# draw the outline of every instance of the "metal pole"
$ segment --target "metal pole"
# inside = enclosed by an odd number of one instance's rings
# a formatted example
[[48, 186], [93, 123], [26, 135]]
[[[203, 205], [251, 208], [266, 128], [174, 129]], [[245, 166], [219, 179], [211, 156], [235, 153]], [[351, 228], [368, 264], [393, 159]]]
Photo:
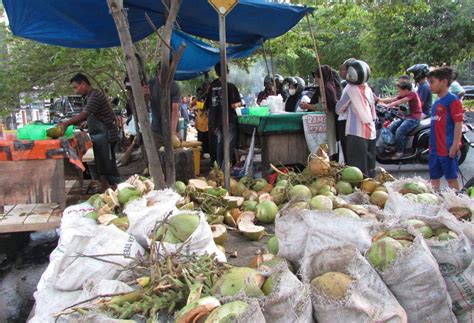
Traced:
[[220, 77], [221, 81], [222, 108], [223, 128], [222, 130], [223, 134], [223, 147], [224, 163], [223, 167], [225, 182], [225, 186], [228, 191], [230, 191], [230, 154], [229, 131], [229, 117], [228, 119], [229, 111], [227, 77], [227, 68], [226, 45], [226, 39], [225, 16], [219, 13], [219, 36], [220, 44], [221, 66], [221, 73]]

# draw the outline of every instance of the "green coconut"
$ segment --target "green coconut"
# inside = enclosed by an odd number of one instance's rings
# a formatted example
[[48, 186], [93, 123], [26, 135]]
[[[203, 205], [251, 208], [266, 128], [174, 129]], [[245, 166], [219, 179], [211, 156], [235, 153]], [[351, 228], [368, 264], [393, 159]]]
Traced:
[[278, 207], [273, 201], [265, 200], [264, 200], [257, 205], [257, 210], [256, 217], [258, 221], [265, 223], [273, 223], [278, 212]]
[[447, 232], [444, 232], [437, 235], [437, 239], [440, 241], [446, 241], [453, 240], [458, 238], [458, 236], [455, 232], [451, 231]]
[[404, 199], [405, 198], [413, 202], [418, 203], [418, 196], [416, 194], [412, 193], [408, 193], [404, 195]]
[[268, 240], [267, 245], [267, 247], [269, 252], [274, 255], [277, 255], [279, 250], [279, 245], [278, 238], [274, 235]]
[[349, 182], [343, 181], [339, 181], [336, 185], [336, 189], [338, 194], [343, 195], [347, 195], [353, 193], [353, 189], [351, 184]]
[[349, 288], [353, 281], [352, 277], [344, 273], [338, 272], [328, 272], [324, 274], [315, 278], [311, 282], [311, 286], [317, 290], [320, 293], [324, 295], [333, 299], [341, 299], [346, 297], [348, 293]]
[[341, 180], [347, 182], [352, 183], [350, 184], [356, 185], [360, 183], [363, 180], [364, 176], [362, 172], [359, 168], [352, 166], [348, 166], [343, 169], [341, 173]]
[[253, 212], [257, 212], [258, 201], [244, 201], [242, 205], [242, 209], [244, 212], [249, 211]]
[[309, 202], [310, 209], [317, 210], [325, 211], [329, 211], [333, 209], [333, 204], [331, 198], [328, 197], [323, 195], [317, 195], [312, 198]]
[[413, 241], [414, 237], [414, 236], [409, 233], [407, 229], [401, 228], [397, 228], [399, 229], [393, 229], [387, 232], [387, 236], [397, 240], [406, 240]]
[[289, 183], [288, 180], [284, 179], [279, 179], [281, 180], [278, 180], [275, 186], [282, 187], [284, 187], [288, 186]]
[[218, 245], [223, 245], [227, 239], [227, 230], [225, 225], [219, 224], [214, 224], [210, 226], [211, 228], [213, 238], [214, 242]]
[[379, 270], [379, 271], [383, 271], [388, 268], [393, 261], [398, 257], [403, 248], [402, 244], [398, 241], [389, 237], [385, 237], [379, 240], [378, 240], [372, 244], [367, 253], [367, 257], [372, 266]]
[[295, 185], [290, 189], [289, 194], [290, 200], [297, 201], [308, 201], [312, 196], [312, 194], [309, 188], [303, 185]]
[[318, 195], [321, 195], [329, 197], [335, 196], [337, 193], [337, 192], [336, 188], [333, 187], [328, 185], [324, 185], [319, 191]]
[[257, 192], [262, 191], [268, 184], [268, 183], [265, 179], [261, 178], [257, 180], [256, 180], [254, 185], [252, 186], [252, 190], [256, 191]]
[[99, 214], [95, 211], [93, 211], [88, 213], [84, 216], [87, 218], [97, 221], [98, 215]]
[[360, 218], [353, 210], [346, 208], [338, 208], [333, 210], [334, 215], [344, 217], [350, 217], [360, 219]]
[[176, 192], [180, 195], [184, 195], [186, 191], [186, 187], [187, 188], [185, 183], [181, 181], [176, 181], [175, 186], [175, 188]]
[[242, 301], [234, 301], [221, 306], [220, 306], [213, 311], [211, 313], [206, 319], [203, 323], [224, 323], [237, 322], [239, 317], [245, 314], [249, 307], [249, 305]]
[[436, 195], [429, 193], [420, 193], [422, 194], [418, 194], [417, 199], [418, 203], [425, 205], [438, 205], [440, 204], [440, 200], [439, 199]]
[[168, 232], [172, 233], [176, 238], [182, 242], [185, 242], [193, 233], [199, 225], [199, 216], [194, 214], [178, 214], [178, 215], [171, 217], [165, 225], [160, 227], [166, 227]]
[[420, 220], [415, 219], [411, 219], [404, 222], [404, 224], [408, 226], [412, 226], [413, 228], [421, 233], [425, 239], [427, 239], [433, 236], [433, 230], [424, 222]]
[[118, 200], [121, 205], [125, 205], [132, 197], [139, 197], [141, 196], [141, 192], [137, 189], [133, 187], [126, 187], [118, 191], [118, 197], [117, 195]]
[[238, 182], [236, 186], [235, 192], [235, 196], [242, 196], [243, 192], [246, 191], [247, 188], [246, 187], [243, 183], [239, 182]]
[[269, 295], [272, 293], [275, 286], [275, 282], [278, 278], [278, 273], [273, 273], [268, 277], [262, 287], [262, 290], [265, 295]]
[[279, 205], [285, 203], [287, 199], [286, 194], [286, 188], [283, 186], [275, 186], [270, 193], [270, 194], [272, 197], [275, 204]]
[[264, 283], [265, 279], [256, 269], [245, 267], [233, 267], [227, 271], [224, 275], [220, 277], [214, 285], [211, 291], [213, 295], [226, 296], [233, 296], [238, 294], [243, 290], [248, 297], [258, 297], [263, 296], [261, 288]]
[[402, 194], [413, 193], [415, 194], [428, 193], [429, 191], [428, 187], [425, 184], [421, 182], [410, 181], [410, 182], [405, 183], [401, 191], [400, 191]]
[[388, 199], [388, 193], [381, 191], [376, 191], [372, 193], [370, 197], [370, 202], [375, 205], [376, 205], [381, 208], [384, 208], [385, 204]]

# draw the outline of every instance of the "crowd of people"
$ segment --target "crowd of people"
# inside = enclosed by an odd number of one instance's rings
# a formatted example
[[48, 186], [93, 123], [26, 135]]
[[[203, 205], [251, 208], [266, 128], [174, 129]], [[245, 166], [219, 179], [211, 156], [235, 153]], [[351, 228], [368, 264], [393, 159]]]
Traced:
[[[370, 66], [362, 60], [351, 58], [340, 65], [339, 72], [327, 65], [321, 65], [312, 73], [315, 85], [324, 85], [324, 96], [317, 86], [310, 92], [305, 92], [306, 82], [299, 77], [266, 76], [263, 82], [264, 89], [257, 95], [256, 104], [263, 104], [270, 96], [279, 95], [283, 98], [286, 112], [307, 111], [319, 111], [326, 113], [327, 139], [330, 158], [337, 161], [342, 158], [346, 164], [358, 167], [366, 175], [372, 178], [375, 174], [376, 156], [376, 105], [381, 105], [389, 109], [408, 104], [405, 113], [391, 123], [387, 128], [395, 137], [394, 158], [403, 156], [408, 133], [418, 126], [424, 117], [431, 117], [430, 157], [429, 161], [430, 175], [434, 188], [439, 187], [440, 178], [444, 176], [450, 187], [458, 189], [457, 174], [457, 157], [462, 131], [463, 112], [460, 100], [465, 92], [456, 80], [456, 72], [448, 66], [432, 69], [425, 64], [417, 64], [407, 70], [414, 78], [415, 84], [411, 83], [411, 75], [401, 75], [397, 83], [398, 95], [393, 97], [378, 97], [367, 83], [370, 76]], [[218, 78], [211, 82], [204, 82], [194, 96], [182, 96], [178, 82], [172, 82], [170, 94], [171, 114], [171, 133], [186, 141], [188, 124], [194, 120], [198, 140], [202, 142], [202, 152], [222, 167], [223, 161], [223, 140], [221, 66], [218, 62], [214, 67]], [[117, 136], [115, 119], [112, 108], [101, 91], [93, 88], [86, 76], [79, 74], [70, 80], [75, 91], [86, 98], [86, 107], [79, 115], [61, 124], [65, 130], [68, 125], [88, 121], [99, 171], [103, 187], [112, 186], [119, 182], [119, 177], [113, 152]], [[151, 122], [155, 143], [158, 147], [163, 146], [163, 132], [161, 121], [159, 72], [143, 89], [150, 108]], [[228, 133], [232, 165], [237, 161], [236, 154], [238, 134], [238, 119], [236, 111], [244, 103], [238, 89], [233, 83], [228, 82], [227, 89], [229, 124]], [[125, 83], [130, 98], [134, 97], [127, 79]], [[432, 105], [432, 93], [437, 94], [437, 99]], [[179, 117], [184, 121], [178, 125]], [[130, 117], [126, 123], [131, 123]]]

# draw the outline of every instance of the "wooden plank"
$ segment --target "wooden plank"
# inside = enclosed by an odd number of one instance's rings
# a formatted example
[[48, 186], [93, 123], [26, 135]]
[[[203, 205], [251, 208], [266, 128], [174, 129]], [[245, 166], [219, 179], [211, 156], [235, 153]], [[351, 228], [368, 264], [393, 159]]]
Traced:
[[64, 159], [50, 159], [48, 160], [4, 161], [0, 162], [0, 183], [8, 183], [8, 185], [0, 185], [0, 205], [19, 204], [57, 203], [64, 207], [66, 199], [65, 193], [64, 172]]
[[9, 214], [6, 218], [0, 221], [0, 233], [22, 232], [47, 230], [56, 228], [60, 226], [60, 223], [62, 211], [57, 204], [41, 204], [37, 205], [31, 204], [33, 205], [17, 205]]

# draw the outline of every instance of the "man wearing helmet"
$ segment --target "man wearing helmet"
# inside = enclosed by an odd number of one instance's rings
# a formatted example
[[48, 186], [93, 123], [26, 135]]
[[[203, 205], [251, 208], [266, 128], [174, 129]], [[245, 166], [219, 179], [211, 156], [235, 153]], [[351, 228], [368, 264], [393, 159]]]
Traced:
[[429, 84], [427, 80], [428, 73], [430, 72], [429, 66], [426, 64], [416, 64], [406, 70], [409, 73], [413, 73], [415, 81], [418, 85], [417, 92], [422, 104], [422, 111], [425, 117], [431, 115], [432, 99], [432, 95]]
[[276, 74], [274, 78], [276, 87], [276, 95], [281, 95], [283, 99], [283, 101], [286, 101], [288, 94], [283, 88], [283, 84], [284, 80], [283, 76]]
[[267, 75], [264, 80], [264, 90], [259, 93], [257, 97], [257, 104], [260, 105], [262, 101], [266, 100], [269, 96], [271, 96], [275, 95], [275, 91], [273, 89], [273, 81], [271, 76]]

